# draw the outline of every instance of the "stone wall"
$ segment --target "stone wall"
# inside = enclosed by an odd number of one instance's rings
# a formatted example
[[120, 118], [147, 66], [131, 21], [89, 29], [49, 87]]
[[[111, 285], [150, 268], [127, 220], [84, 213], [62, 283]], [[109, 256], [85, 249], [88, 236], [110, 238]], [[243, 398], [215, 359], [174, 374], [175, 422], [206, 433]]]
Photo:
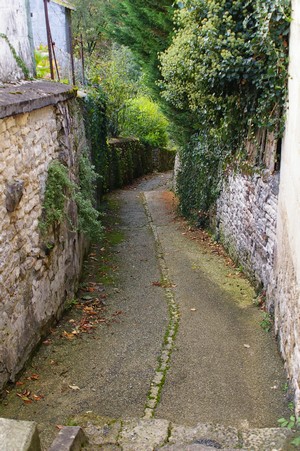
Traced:
[[267, 288], [273, 277], [274, 255], [276, 236], [277, 202], [278, 197], [279, 175], [274, 175], [263, 178], [258, 175], [248, 176], [237, 174], [230, 176], [224, 184], [222, 192], [217, 202], [216, 221], [217, 234], [234, 260], [239, 264], [254, 283], [258, 289]]
[[[21, 85], [24, 91], [10, 108], [27, 110], [27, 112], [4, 117], [0, 121], [0, 254], [0, 388], [9, 379], [14, 380], [16, 374], [21, 368], [35, 346], [54, 320], [60, 316], [65, 301], [73, 298], [82, 264], [84, 242], [80, 235], [64, 223], [49, 232], [48, 236], [40, 236], [39, 225], [48, 167], [51, 161], [57, 159], [69, 168], [70, 177], [76, 180], [78, 169], [78, 156], [82, 147], [86, 145], [81, 111], [76, 99], [70, 98], [70, 87], [48, 83], [48, 93], [43, 88], [43, 84], [36, 85], [41, 94], [41, 102], [26, 100], [26, 85]], [[66, 206], [75, 223], [77, 214], [76, 206], [69, 200]], [[51, 89], [56, 90], [56, 94], [50, 95]], [[59, 96], [57, 87], [61, 87]], [[30, 111], [30, 107], [38, 109]]]
[[270, 295], [275, 303], [275, 327], [279, 338], [280, 348], [286, 364], [287, 372], [296, 395], [295, 399], [296, 411], [300, 416], [300, 235], [299, 231], [300, 219], [300, 126], [300, 55], [299, 51], [300, 37], [300, 4], [298, 0], [292, 0], [293, 18], [291, 22], [290, 39], [289, 94], [285, 135], [282, 144], [281, 178], [279, 197], [277, 240], [277, 246], [274, 271], [275, 275], [274, 283], [271, 288]]

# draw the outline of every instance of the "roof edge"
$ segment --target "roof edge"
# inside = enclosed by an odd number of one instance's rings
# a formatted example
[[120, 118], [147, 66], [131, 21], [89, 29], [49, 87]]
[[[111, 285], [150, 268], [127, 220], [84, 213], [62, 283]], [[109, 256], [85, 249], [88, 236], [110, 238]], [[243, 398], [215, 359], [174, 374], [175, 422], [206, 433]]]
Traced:
[[59, 4], [59, 5], [71, 10], [76, 10], [75, 6], [68, 0], [50, 0], [54, 3]]

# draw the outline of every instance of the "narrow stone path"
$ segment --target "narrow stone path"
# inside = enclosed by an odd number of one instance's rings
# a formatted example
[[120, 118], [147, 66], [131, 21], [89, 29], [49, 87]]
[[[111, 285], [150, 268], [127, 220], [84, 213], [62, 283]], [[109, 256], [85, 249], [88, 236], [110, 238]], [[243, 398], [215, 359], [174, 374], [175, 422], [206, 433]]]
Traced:
[[[260, 327], [261, 313], [253, 304], [253, 292], [249, 284], [210, 242], [202, 242], [199, 232], [191, 230], [180, 220], [176, 219], [173, 194], [168, 190], [172, 174], [159, 174], [141, 180], [133, 186], [111, 194], [108, 199], [107, 229], [111, 236], [111, 249], [108, 243], [92, 249], [84, 280], [85, 289], [91, 291], [90, 296], [81, 296], [81, 302], [68, 312], [28, 365], [15, 387], [11, 387], [0, 407], [0, 416], [35, 421], [39, 423], [45, 450], [57, 432], [56, 425], [84, 422], [86, 418], [106, 419], [156, 418], [186, 426], [193, 426], [198, 423], [216, 422], [234, 427], [275, 427], [279, 417], [288, 416], [284, 391], [285, 376], [274, 338]], [[28, 403], [18, 395], [30, 391]], [[87, 316], [84, 322], [80, 316], [83, 311]], [[93, 314], [97, 319], [92, 324]]]

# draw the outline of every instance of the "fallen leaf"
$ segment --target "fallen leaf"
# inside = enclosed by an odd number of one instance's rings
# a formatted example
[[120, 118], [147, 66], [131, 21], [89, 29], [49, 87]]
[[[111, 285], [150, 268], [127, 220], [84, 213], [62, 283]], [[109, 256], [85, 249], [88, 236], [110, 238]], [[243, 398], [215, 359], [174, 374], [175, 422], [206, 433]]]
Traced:
[[45, 398], [44, 397], [43, 395], [37, 395], [33, 394], [33, 397], [35, 401], [38, 401]]
[[44, 345], [50, 345], [52, 343], [50, 339], [48, 339], [42, 342]]
[[80, 390], [80, 388], [78, 386], [74, 385], [69, 385], [69, 389], [70, 387], [71, 389], [77, 391], [75, 390]]
[[71, 334], [76, 336], [77, 335], [81, 334], [80, 333], [79, 331], [75, 329], [75, 330], [72, 331]]
[[20, 381], [17, 381], [16, 384], [16, 386], [20, 386], [24, 385], [24, 382]]
[[124, 311], [119, 310], [117, 311], [116, 312], [112, 314], [112, 316], [116, 316], [124, 313], [122, 312]]
[[30, 380], [32, 381], [37, 380], [39, 379], [39, 375], [37, 374], [33, 374], [25, 379]]
[[245, 349], [246, 348], [250, 348], [250, 345], [248, 344], [244, 344]]
[[56, 428], [60, 430], [64, 428], [64, 426], [62, 425], [56, 425]]
[[25, 390], [21, 393], [16, 393], [16, 394], [24, 403], [28, 404], [32, 403], [32, 399], [31, 399], [28, 397], [32, 394], [31, 393], [29, 390]]
[[161, 287], [162, 283], [157, 281], [153, 282], [152, 283], [153, 286], [157, 286]]
[[63, 331], [62, 336], [70, 340], [73, 340], [75, 337], [75, 335], [71, 333], [69, 333], [65, 331]]
[[197, 311], [196, 310], [196, 308], [191, 308], [190, 310], [193, 312]]

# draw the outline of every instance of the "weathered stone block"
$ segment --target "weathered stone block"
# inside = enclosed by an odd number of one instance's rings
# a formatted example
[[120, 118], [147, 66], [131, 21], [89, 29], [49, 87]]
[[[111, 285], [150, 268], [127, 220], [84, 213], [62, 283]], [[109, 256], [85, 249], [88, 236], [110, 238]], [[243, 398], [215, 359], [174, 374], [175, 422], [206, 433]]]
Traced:
[[14, 212], [17, 207], [23, 195], [24, 186], [24, 182], [21, 180], [15, 180], [15, 181], [8, 183], [6, 187], [6, 203], [5, 201], [7, 211], [10, 212]]
[[33, 422], [13, 420], [1, 418], [0, 421], [0, 435], [1, 451], [40, 451], [41, 449], [39, 437], [36, 423]]

